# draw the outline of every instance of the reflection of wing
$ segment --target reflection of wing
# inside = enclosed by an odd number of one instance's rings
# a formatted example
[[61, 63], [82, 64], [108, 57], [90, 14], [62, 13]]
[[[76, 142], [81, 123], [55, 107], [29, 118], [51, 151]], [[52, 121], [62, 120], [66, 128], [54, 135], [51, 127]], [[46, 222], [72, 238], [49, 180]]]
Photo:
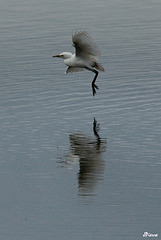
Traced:
[[106, 148], [106, 142], [99, 139], [99, 149], [98, 146], [98, 140], [92, 139], [82, 134], [71, 134], [70, 137], [71, 150], [72, 154], [77, 156], [79, 159], [80, 168], [78, 176], [79, 190], [80, 188], [81, 195], [84, 194], [88, 194], [89, 191], [92, 191], [93, 188], [96, 184], [98, 179], [102, 176], [104, 169], [105, 164], [102, 155]]
[[76, 56], [78, 57], [87, 59], [91, 57], [90, 56], [96, 57], [100, 56], [100, 50], [99, 50], [97, 45], [96, 44], [88, 34], [86, 31], [76, 31], [72, 38], [73, 44], [76, 50]]

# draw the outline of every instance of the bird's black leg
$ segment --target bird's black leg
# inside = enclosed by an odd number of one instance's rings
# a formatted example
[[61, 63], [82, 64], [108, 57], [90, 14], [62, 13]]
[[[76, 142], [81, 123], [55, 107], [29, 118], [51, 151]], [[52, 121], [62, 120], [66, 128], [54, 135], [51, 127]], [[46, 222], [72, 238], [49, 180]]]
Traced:
[[96, 93], [96, 89], [99, 89], [97, 85], [95, 83], [96, 80], [98, 75], [98, 71], [96, 69], [85, 66], [86, 69], [95, 73], [95, 76], [92, 82], [92, 87], [93, 95], [94, 97]]
[[93, 95], [94, 97], [96, 93], [96, 89], [99, 89], [97, 85], [95, 83], [96, 80], [98, 75], [98, 71], [94, 69], [93, 71], [95, 74], [95, 76], [92, 82], [92, 85]]

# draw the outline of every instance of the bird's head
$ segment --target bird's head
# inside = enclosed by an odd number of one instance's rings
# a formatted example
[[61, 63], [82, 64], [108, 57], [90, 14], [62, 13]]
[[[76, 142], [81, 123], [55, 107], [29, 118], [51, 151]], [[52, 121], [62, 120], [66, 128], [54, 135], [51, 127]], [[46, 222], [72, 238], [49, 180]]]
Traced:
[[63, 52], [63, 53], [53, 56], [54, 57], [58, 57], [63, 59], [67, 59], [71, 57], [72, 55], [72, 53], [68, 52]]

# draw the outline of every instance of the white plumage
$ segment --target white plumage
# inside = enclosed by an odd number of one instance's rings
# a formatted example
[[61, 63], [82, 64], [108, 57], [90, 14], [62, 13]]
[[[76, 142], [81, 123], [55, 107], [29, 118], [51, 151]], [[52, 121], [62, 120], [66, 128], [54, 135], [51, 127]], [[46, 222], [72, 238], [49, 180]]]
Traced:
[[59, 57], [64, 59], [64, 63], [68, 66], [66, 73], [70, 73], [77, 72], [85, 70], [87, 70], [91, 71], [95, 73], [95, 76], [92, 82], [93, 97], [95, 95], [96, 91], [96, 89], [98, 89], [97, 85], [95, 83], [96, 80], [98, 75], [98, 70], [104, 71], [104, 68], [98, 62], [98, 58], [101, 54], [99, 48], [86, 31], [83, 31], [79, 30], [81, 31], [76, 31], [74, 35], [72, 37], [73, 45], [75, 48], [75, 54], [73, 54], [69, 52], [64, 52], [58, 55], [52, 56], [55, 57]]

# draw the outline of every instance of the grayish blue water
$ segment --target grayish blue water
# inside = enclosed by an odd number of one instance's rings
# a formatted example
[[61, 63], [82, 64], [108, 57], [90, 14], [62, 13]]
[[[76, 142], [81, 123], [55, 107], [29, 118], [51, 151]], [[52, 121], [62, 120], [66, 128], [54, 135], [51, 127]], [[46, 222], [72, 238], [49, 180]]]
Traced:
[[[77, 240], [111, 239], [120, 240], [130, 240], [143, 239], [144, 232], [151, 234], [158, 234], [157, 239], [161, 239], [161, 72], [161, 0], [138, 0], [130, 1], [126, 0], [76, 1], [37, 0], [33, 1], [1, 0], [0, 15], [0, 62], [0, 202], [0, 239], [7, 240], [42, 240], [46, 239]], [[75, 74], [64, 74], [66, 67], [60, 59], [53, 59], [52, 55], [65, 51], [74, 51], [71, 42], [72, 32], [77, 29], [83, 29], [88, 31], [101, 48], [102, 56], [100, 60], [106, 71], [99, 74], [97, 81], [99, 88], [95, 97], [92, 96], [91, 83], [94, 73], [86, 72]]]

